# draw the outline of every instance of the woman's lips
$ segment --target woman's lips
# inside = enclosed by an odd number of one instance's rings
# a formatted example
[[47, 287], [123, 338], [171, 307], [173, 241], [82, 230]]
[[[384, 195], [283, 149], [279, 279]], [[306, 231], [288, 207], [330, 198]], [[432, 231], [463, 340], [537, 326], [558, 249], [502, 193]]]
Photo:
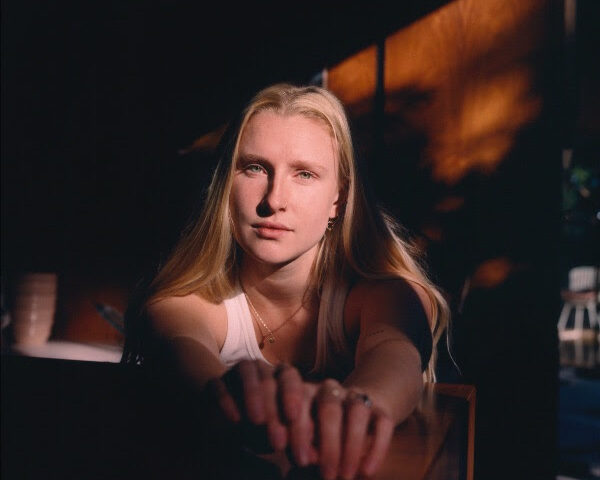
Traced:
[[293, 230], [284, 225], [275, 223], [265, 222], [266, 223], [253, 224], [252, 226], [257, 233], [259, 237], [267, 239], [275, 239], [279, 238], [283, 236], [287, 233]]

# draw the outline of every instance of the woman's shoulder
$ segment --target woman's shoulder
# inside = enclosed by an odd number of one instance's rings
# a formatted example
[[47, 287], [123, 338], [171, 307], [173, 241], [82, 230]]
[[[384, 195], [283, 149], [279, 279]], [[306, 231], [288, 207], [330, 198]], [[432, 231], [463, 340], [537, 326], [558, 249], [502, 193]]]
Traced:
[[361, 279], [352, 286], [347, 297], [344, 314], [345, 319], [352, 324], [359, 322], [361, 313], [363, 309], [372, 310], [380, 309], [386, 305], [406, 306], [408, 308], [416, 302], [420, 304], [430, 322], [432, 318], [433, 314], [430, 298], [425, 288], [418, 283], [399, 277], [394, 278], [370, 280], [371, 279]]
[[227, 331], [227, 314], [223, 302], [217, 303], [212, 302], [198, 294], [193, 293], [182, 296], [172, 296], [159, 299], [150, 303], [146, 307], [146, 311], [151, 327], [159, 336], [170, 338], [181, 336], [187, 336], [194, 337], [210, 333], [219, 345], [223, 344]]

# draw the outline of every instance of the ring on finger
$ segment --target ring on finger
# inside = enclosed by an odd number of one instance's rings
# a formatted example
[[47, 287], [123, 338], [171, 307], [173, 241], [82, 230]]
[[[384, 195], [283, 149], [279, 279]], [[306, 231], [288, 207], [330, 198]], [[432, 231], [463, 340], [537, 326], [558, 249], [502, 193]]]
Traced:
[[342, 393], [340, 389], [335, 387], [329, 390], [329, 394], [336, 398], [340, 398], [341, 400], [342, 394]]
[[322, 389], [320, 395], [321, 401], [341, 401], [343, 397], [343, 392], [341, 387], [335, 386], [330, 386]]
[[371, 408], [373, 404], [371, 400], [367, 394], [361, 392], [351, 391], [350, 390], [347, 397], [347, 401], [356, 401], [360, 402], [367, 408]]

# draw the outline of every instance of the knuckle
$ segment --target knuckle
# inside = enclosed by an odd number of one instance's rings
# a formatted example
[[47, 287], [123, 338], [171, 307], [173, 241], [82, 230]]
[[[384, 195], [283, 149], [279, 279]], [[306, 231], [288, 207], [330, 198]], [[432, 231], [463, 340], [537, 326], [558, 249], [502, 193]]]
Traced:
[[384, 428], [386, 430], [390, 429], [393, 425], [393, 423], [391, 419], [386, 413], [380, 412], [378, 414], [377, 422], [379, 423], [380, 427]]
[[287, 377], [296, 375], [298, 372], [296, 368], [288, 364], [282, 363], [277, 366], [274, 371], [275, 376], [280, 377]]
[[334, 380], [335, 379], [327, 378], [329, 379], [325, 379], [322, 383], [322, 389], [326, 389], [339, 388], [340, 385], [338, 381]]
[[266, 379], [268, 378], [273, 379], [274, 373], [274, 368], [266, 363], [258, 360], [257, 364], [257, 368], [260, 375], [262, 379]]

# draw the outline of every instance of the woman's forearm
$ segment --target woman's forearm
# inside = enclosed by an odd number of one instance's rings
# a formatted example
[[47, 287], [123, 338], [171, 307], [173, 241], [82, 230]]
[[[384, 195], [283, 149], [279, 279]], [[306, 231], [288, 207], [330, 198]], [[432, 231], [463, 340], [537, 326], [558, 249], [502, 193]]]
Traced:
[[357, 360], [355, 369], [344, 382], [345, 387], [355, 389], [366, 393], [376, 406], [380, 408], [397, 424], [406, 419], [412, 412], [420, 399], [423, 386], [420, 357], [418, 352], [408, 340], [390, 339], [384, 341], [361, 353]]

